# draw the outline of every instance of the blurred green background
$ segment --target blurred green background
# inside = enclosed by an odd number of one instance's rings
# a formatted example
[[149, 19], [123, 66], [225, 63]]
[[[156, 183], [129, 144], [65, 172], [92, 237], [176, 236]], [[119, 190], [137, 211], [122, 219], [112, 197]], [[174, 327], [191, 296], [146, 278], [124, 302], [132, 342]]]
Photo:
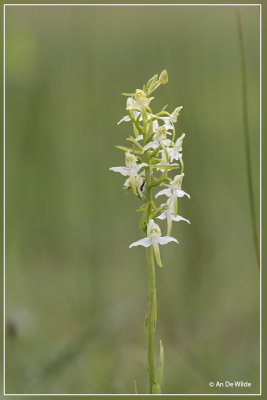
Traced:
[[[122, 190], [124, 178], [108, 170], [112, 166], [123, 165], [123, 154], [113, 146], [126, 143], [125, 138], [132, 132], [129, 124], [115, 125], [125, 114], [125, 99], [119, 93], [134, 90], [166, 67], [169, 74], [169, 84], [157, 90], [153, 111], [168, 103], [170, 111], [182, 104], [184, 109], [177, 123], [177, 132], [187, 134], [184, 144], [185, 177], [183, 187], [191, 196], [191, 200], [184, 198], [180, 203], [181, 215], [191, 220], [191, 224], [174, 224], [173, 234], [181, 244], [164, 246], [161, 253], [166, 268], [156, 270], [158, 309], [157, 344], [162, 338], [165, 349], [164, 393], [259, 393], [259, 274], [253, 244], [249, 207], [243, 134], [240, 56], [234, 7], [6, 7], [6, 393], [134, 393], [134, 378], [140, 393], [147, 393], [146, 340], [143, 327], [147, 304], [147, 275], [145, 251], [140, 247], [129, 250], [129, 244], [143, 236], [138, 227], [139, 215], [135, 213], [140, 200]], [[259, 211], [259, 8], [240, 6], [247, 60], [249, 116], [255, 203]], [[248, 380], [253, 384], [251, 389], [210, 389], [208, 383], [217, 380]]]

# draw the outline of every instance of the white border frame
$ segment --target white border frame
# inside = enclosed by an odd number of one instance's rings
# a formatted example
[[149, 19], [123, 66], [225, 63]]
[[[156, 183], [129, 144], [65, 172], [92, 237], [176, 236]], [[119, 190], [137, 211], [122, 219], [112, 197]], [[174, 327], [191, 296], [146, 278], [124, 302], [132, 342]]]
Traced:
[[163, 396], [167, 397], [176, 396], [262, 396], [262, 3], [248, 4], [245, 3], [241, 4], [193, 4], [195, 3], [185, 4], [180, 3], [174, 4], [136, 4], [132, 3], [126, 4], [121, 4], [117, 3], [111, 4], [103, 4], [91, 3], [84, 4], [80, 3], [76, 4], [51, 4], [47, 3], [43, 4], [10, 4], [4, 3], [3, 6], [3, 395], [6, 396], [91, 396], [105, 396], [109, 397], [113, 396], [139, 396], [134, 394], [51, 394], [15, 394], [5, 393], [5, 7], [15, 6], [19, 7], [26, 6], [83, 6], [106, 7], [116, 6], [120, 7], [135, 6], [157, 7], [196, 6], [208, 6], [212, 7], [217, 6], [222, 6], [227, 7], [236, 6], [240, 7], [245, 6], [252, 6], [260, 8], [260, 36], [259, 40], [260, 44], [260, 393], [251, 394], [249, 393], [235, 394], [231, 393], [227, 394], [220, 394], [216, 393], [212, 394], [158, 394], [138, 394], [141, 396]]

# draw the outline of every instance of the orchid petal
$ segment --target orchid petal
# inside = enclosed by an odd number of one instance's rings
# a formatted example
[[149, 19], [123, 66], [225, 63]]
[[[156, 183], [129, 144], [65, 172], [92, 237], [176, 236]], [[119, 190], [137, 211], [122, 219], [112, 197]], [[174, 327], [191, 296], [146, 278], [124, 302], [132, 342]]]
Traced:
[[159, 244], [164, 245], [170, 242], [173, 242], [180, 243], [177, 241], [178, 240], [170, 236], [162, 236], [164, 237], [160, 237], [158, 240]]
[[147, 237], [132, 243], [133, 244], [130, 244], [129, 248], [131, 248], [135, 246], [140, 246], [149, 247], [152, 243], [151, 239]]
[[156, 218], [163, 220], [167, 218], [167, 214], [165, 210], [164, 212]]
[[191, 224], [190, 221], [178, 215], [175, 217], [173, 215], [172, 219], [173, 221], [177, 221], [177, 222], [181, 220], [186, 222], [190, 224]]
[[129, 175], [130, 171], [131, 170], [127, 167], [113, 167], [109, 168], [109, 169], [115, 172], [118, 172], [125, 176]]
[[130, 121], [130, 117], [128, 116], [124, 116], [117, 124], [118, 126], [121, 122], [126, 121], [126, 122]]
[[176, 189], [175, 192], [176, 196], [179, 197], [184, 197], [186, 195], [190, 200], [190, 195], [182, 190], [178, 189]]
[[156, 198], [161, 195], [165, 195], [169, 197], [172, 196], [172, 193], [170, 188], [166, 189], [164, 189], [159, 192], [155, 195], [155, 199]]
[[159, 145], [159, 143], [157, 141], [153, 141], [144, 146], [143, 151], [143, 152], [149, 149], [150, 148], [156, 149]]

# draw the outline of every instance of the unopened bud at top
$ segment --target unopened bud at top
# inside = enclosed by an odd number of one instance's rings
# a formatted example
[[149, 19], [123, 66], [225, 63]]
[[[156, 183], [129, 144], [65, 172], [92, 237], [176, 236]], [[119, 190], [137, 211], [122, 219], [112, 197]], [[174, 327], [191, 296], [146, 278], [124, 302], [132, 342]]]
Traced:
[[167, 70], [163, 70], [160, 75], [159, 78], [160, 83], [162, 84], [166, 84], [168, 81], [168, 75]]

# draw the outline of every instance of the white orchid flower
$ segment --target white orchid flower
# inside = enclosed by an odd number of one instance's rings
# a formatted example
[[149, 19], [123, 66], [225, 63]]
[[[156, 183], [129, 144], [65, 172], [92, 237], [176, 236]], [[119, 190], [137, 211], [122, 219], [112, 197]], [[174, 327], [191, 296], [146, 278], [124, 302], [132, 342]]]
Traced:
[[150, 102], [155, 98], [153, 97], [147, 97], [144, 91], [140, 89], [136, 89], [135, 96], [135, 107], [133, 108], [136, 108], [141, 111], [149, 107]]
[[172, 227], [172, 221], [176, 221], [177, 222], [182, 220], [190, 224], [190, 221], [178, 215], [174, 216], [174, 202], [172, 198], [169, 198], [167, 202], [167, 206], [163, 213], [158, 216], [157, 218], [162, 220], [167, 219], [167, 234], [170, 235]]
[[[135, 184], [134, 184], [141, 199], [144, 199], [145, 190], [146, 186], [146, 182], [145, 178], [139, 175], [135, 175], [134, 180], [135, 180]], [[132, 187], [130, 178], [129, 178], [125, 181], [124, 185], [124, 189], [125, 188], [129, 190], [130, 187]]]
[[133, 192], [137, 195], [136, 187], [135, 184], [136, 180], [136, 176], [141, 168], [148, 165], [145, 163], [137, 164], [137, 159], [134, 154], [131, 154], [128, 150], [125, 154], [125, 161], [126, 167], [122, 167], [122, 166], [118, 167], [114, 167], [108, 168], [114, 172], [118, 172], [125, 176], [129, 176], [129, 181], [133, 190]]
[[164, 189], [157, 193], [155, 197], [156, 198], [161, 195], [165, 195], [169, 197], [173, 197], [171, 196], [178, 197], [183, 197], [185, 194], [189, 199], [190, 197], [190, 195], [182, 190], [181, 191], [181, 186], [184, 174], [185, 173], [178, 175], [177, 174], [174, 178], [172, 182], [168, 185], [167, 184], [165, 185], [169, 187], [166, 189]]
[[187, 196], [190, 200], [190, 195], [182, 190], [181, 187], [184, 175], [183, 173], [175, 176], [173, 180], [169, 185], [167, 184], [165, 185], [169, 188], [162, 190], [155, 195], [155, 199], [156, 198], [161, 195], [166, 195], [166, 196], [171, 198], [173, 202], [174, 215], [176, 218], [177, 214], [177, 198], [180, 197]]
[[150, 148], [155, 149], [160, 146], [163, 148], [167, 146], [170, 146], [171, 142], [171, 140], [167, 139], [166, 136], [167, 133], [165, 127], [163, 126], [159, 126], [161, 127], [156, 128], [153, 137], [152, 141], [145, 145], [143, 149], [143, 152], [149, 149]]
[[159, 244], [163, 245], [168, 243], [170, 242], [174, 242], [178, 243], [177, 239], [174, 238], [170, 236], [165, 236], [161, 237], [161, 232], [160, 227], [156, 224], [155, 224], [153, 219], [151, 219], [148, 224], [147, 227], [147, 237], [133, 243], [128, 247], [132, 248], [131, 247], [142, 245], [140, 246], [148, 247], [152, 245], [157, 263], [159, 267], [162, 267], [162, 263], [161, 261], [159, 248]]
[[[160, 164], [156, 164], [156, 165], [169, 166], [178, 166], [178, 164], [177, 163], [169, 164], [171, 163], [167, 160], [165, 151], [164, 150], [160, 150], [159, 153], [161, 153], [161, 160]], [[161, 172], [165, 172], [167, 170], [168, 172], [171, 168], [169, 169], [159, 169]], [[169, 147], [166, 147], [167, 151], [169, 150]]]
[[[156, 133], [156, 132], [159, 127], [159, 125], [157, 120], [153, 120], [153, 132]], [[134, 140], [138, 141], [143, 140], [143, 135], [141, 134]], [[148, 117], [148, 121], [150, 121], [150, 119], [154, 116], [149, 114]]]
[[164, 123], [167, 131], [168, 130], [173, 130], [174, 128], [174, 123], [176, 123], [180, 112], [183, 108], [183, 106], [182, 106], [175, 108], [175, 109], [171, 115], [166, 117], [157, 117], [160, 119], [165, 122]]
[[[140, 108], [138, 104], [134, 98], [130, 97], [127, 98], [126, 106], [126, 110], [129, 110], [133, 119], [136, 120], [140, 114], [139, 121], [142, 121], [142, 115], [140, 111], [136, 111], [136, 109]], [[118, 125], [122, 122], [124, 121], [127, 122], [131, 120], [132, 119], [128, 116], [130, 115], [126, 115], [117, 123]]]
[[185, 133], [183, 133], [177, 140], [174, 145], [173, 147], [169, 147], [167, 148], [168, 154], [170, 158], [170, 162], [173, 162], [174, 158], [176, 160], [178, 160], [182, 158], [182, 153], [181, 155], [182, 150], [182, 146], [183, 140], [185, 136]]

